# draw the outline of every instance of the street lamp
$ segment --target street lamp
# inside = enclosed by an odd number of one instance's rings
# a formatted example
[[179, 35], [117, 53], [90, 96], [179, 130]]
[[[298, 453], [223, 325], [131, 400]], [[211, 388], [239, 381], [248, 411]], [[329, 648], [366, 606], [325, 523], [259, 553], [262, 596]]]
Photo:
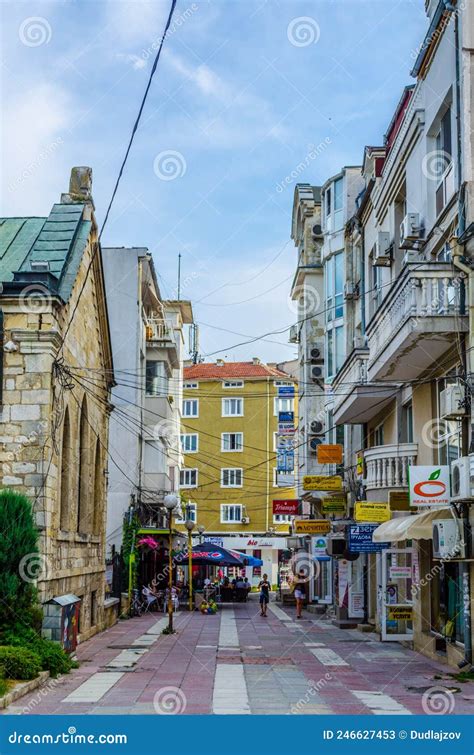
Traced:
[[205, 528], [203, 525], [199, 525], [198, 527], [199, 539], [200, 545], [202, 542], [202, 537], [205, 530]]
[[193, 609], [193, 598], [192, 575], [192, 532], [195, 526], [195, 522], [190, 519], [186, 519], [185, 526], [188, 531], [188, 575], [189, 597], [189, 610], [192, 611]]
[[174, 493], [169, 493], [164, 498], [164, 505], [167, 510], [168, 514], [169, 540], [169, 555], [168, 570], [169, 568], [168, 585], [169, 594], [168, 601], [168, 612], [169, 618], [168, 629], [169, 633], [173, 633], [173, 608], [172, 593], [173, 581], [172, 570], [173, 566], [172, 561], [172, 514], [179, 502], [178, 498]]

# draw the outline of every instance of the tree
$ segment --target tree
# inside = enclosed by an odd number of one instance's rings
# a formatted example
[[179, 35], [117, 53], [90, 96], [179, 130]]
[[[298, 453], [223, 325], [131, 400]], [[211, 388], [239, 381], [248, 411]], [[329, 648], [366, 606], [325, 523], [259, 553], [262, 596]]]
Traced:
[[19, 622], [32, 625], [38, 620], [37, 593], [35, 579], [42, 570], [42, 558], [39, 553], [38, 544], [38, 531], [35, 524], [31, 502], [26, 496], [9, 489], [5, 489], [0, 492], [0, 629], [7, 629]]

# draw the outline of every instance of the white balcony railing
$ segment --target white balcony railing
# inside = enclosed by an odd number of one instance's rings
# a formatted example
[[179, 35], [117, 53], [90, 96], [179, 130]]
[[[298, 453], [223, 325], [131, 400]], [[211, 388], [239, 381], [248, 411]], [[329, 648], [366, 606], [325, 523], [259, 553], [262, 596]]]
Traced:
[[[454, 275], [450, 264], [438, 262], [428, 263], [409, 263], [375, 313], [367, 328], [368, 344], [370, 351], [370, 361], [376, 359], [378, 355], [391, 341], [394, 335], [398, 333], [405, 322], [412, 318], [418, 330], [427, 332], [430, 327], [428, 323], [423, 323], [424, 318], [441, 318], [461, 314], [458, 280]], [[451, 322], [446, 319], [446, 329], [451, 332]]]
[[154, 319], [148, 319], [146, 322], [146, 341], [172, 340], [171, 330], [167, 324], [162, 320]]
[[417, 444], [411, 443], [393, 444], [373, 447], [365, 450], [364, 455], [366, 466], [366, 474], [365, 485], [367, 489], [390, 488], [403, 488], [408, 487], [408, 468], [416, 463], [417, 453]]

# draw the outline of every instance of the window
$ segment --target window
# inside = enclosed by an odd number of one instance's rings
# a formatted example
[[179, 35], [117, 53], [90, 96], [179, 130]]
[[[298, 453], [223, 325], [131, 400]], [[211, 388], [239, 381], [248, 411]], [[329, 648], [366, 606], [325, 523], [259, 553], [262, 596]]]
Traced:
[[63, 424], [62, 448], [61, 461], [60, 488], [60, 530], [69, 530], [71, 523], [71, 475], [73, 470], [71, 466], [72, 454], [71, 435], [71, 431], [69, 415], [69, 411], [66, 407]]
[[413, 443], [413, 411], [412, 402], [410, 401], [402, 406], [401, 421], [401, 443]]
[[222, 452], [241, 452], [243, 449], [243, 433], [239, 432], [240, 433], [222, 433], [221, 438], [221, 448]]
[[326, 360], [327, 378], [335, 375], [341, 367], [345, 357], [343, 320], [344, 312], [344, 297], [343, 293], [344, 267], [343, 252], [338, 252], [327, 260], [325, 268], [326, 280], [326, 298], [327, 302], [326, 323]]
[[433, 167], [433, 171], [436, 182], [435, 200], [436, 208], [436, 216], [440, 213], [446, 205], [454, 190], [454, 175], [452, 157], [451, 116], [451, 109], [449, 108], [446, 112], [441, 120], [440, 127], [436, 137], [436, 162]]
[[175, 522], [180, 524], [184, 524], [188, 520], [195, 522], [197, 521], [197, 504], [193, 502], [188, 501], [185, 507], [181, 507], [181, 514], [176, 516], [175, 517]]
[[221, 487], [242, 487], [243, 483], [243, 470], [240, 468], [222, 468], [221, 471]]
[[89, 456], [90, 434], [90, 422], [88, 418], [88, 414], [86, 397], [84, 397], [80, 413], [78, 466], [77, 473], [78, 478], [77, 499], [77, 532], [84, 533], [90, 531], [91, 524], [89, 515], [90, 493], [90, 463]]
[[274, 514], [273, 517], [273, 523], [287, 523], [291, 522], [292, 517], [288, 514]]
[[181, 448], [184, 453], [196, 453], [198, 450], [198, 434], [181, 434]]
[[[438, 464], [447, 465], [462, 456], [462, 422], [455, 420], [444, 420], [438, 419], [437, 433], [433, 428], [432, 436], [437, 436], [438, 446]], [[440, 415], [440, 409], [439, 404], [441, 391], [451, 385], [456, 385], [458, 381], [454, 377], [438, 380], [438, 418]]]
[[244, 385], [244, 381], [242, 380], [232, 380], [230, 381], [224, 381], [223, 384], [223, 388], [226, 389], [242, 388]]
[[380, 266], [373, 264], [373, 256], [372, 259], [372, 297], [373, 303], [371, 315], [375, 312], [382, 303], [382, 269]]
[[241, 522], [243, 514], [242, 513], [242, 505], [238, 504], [221, 504], [221, 523], [228, 523]]
[[146, 362], [146, 394], [153, 396], [168, 396], [169, 392], [169, 383], [164, 362], [154, 360]]
[[329, 378], [335, 375], [341, 367], [344, 361], [344, 329], [342, 324], [341, 326], [334, 327], [328, 330], [326, 339], [327, 343], [327, 374]]
[[199, 417], [199, 399], [184, 399], [183, 402], [183, 417]]
[[243, 405], [244, 401], [243, 398], [223, 398], [222, 401], [222, 416], [243, 416]]
[[294, 399], [289, 397], [274, 397], [274, 415], [277, 416], [281, 412], [294, 412]]
[[341, 229], [343, 225], [343, 179], [339, 177], [334, 183], [334, 217], [333, 230], [336, 231]]
[[342, 229], [343, 225], [343, 178], [341, 177], [332, 182], [325, 192], [325, 202], [326, 230], [329, 232], [333, 232]]
[[185, 390], [192, 389], [198, 389], [199, 385], [199, 383], [197, 382], [185, 382], [183, 383], [183, 387]]
[[381, 423], [374, 429], [373, 434], [373, 445], [376, 446], [380, 446], [384, 445], [384, 430], [383, 423]]
[[197, 487], [198, 479], [198, 469], [180, 469], [180, 488], [192, 488]]

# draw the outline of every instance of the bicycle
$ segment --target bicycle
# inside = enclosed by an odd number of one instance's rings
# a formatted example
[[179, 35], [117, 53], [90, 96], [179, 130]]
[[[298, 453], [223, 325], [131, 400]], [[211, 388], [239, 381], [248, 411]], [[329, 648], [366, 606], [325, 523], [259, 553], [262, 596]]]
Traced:
[[134, 589], [132, 594], [132, 598], [130, 606], [130, 616], [141, 616], [144, 611], [144, 602], [140, 598], [140, 593], [138, 589]]

